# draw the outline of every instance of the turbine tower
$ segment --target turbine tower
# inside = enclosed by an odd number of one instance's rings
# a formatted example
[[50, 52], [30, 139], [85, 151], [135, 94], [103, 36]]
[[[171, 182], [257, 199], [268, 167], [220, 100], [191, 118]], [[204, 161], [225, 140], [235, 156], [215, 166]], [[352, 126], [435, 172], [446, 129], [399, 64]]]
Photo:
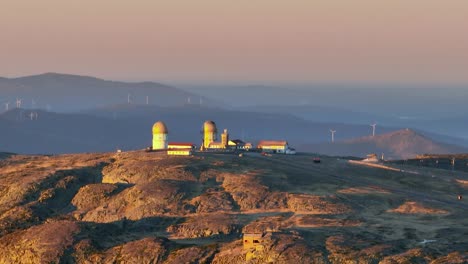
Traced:
[[131, 104], [131, 94], [129, 93], [127, 97], [127, 103], [130, 104]]
[[372, 136], [374, 137], [375, 136], [376, 126], [378, 124], [374, 123], [370, 125], [372, 128]]
[[333, 144], [334, 142], [334, 136], [336, 132], [336, 130], [331, 130], [330, 128], [331, 136], [331, 140]]
[[10, 110], [9, 109], [9, 106], [10, 102], [6, 102], [5, 105], [6, 111]]
[[146, 105], [150, 104], [149, 103], [149, 96], [146, 96]]
[[16, 106], [17, 108], [21, 108], [22, 100], [23, 99], [18, 99], [17, 97], [16, 102]]

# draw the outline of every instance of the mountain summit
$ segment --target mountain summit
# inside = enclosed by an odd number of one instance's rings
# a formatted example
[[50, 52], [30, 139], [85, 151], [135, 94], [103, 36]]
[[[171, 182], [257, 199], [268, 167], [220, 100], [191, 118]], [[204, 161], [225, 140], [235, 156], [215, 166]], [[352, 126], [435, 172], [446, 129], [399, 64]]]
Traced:
[[384, 154], [385, 158], [392, 159], [403, 159], [412, 158], [419, 154], [432, 153], [449, 154], [467, 152], [467, 149], [452, 145], [437, 142], [411, 129], [403, 129], [384, 134], [373, 136], [368, 136], [339, 142], [323, 144], [311, 145], [307, 146], [308, 150], [329, 155], [354, 156], [359, 157], [363, 157], [371, 153]]

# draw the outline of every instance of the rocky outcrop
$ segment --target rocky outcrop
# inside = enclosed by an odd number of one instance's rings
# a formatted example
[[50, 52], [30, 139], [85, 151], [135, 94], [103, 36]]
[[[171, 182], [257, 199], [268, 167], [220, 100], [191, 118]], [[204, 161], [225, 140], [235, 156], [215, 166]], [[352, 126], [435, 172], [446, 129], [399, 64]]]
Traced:
[[225, 235], [231, 235], [239, 232], [240, 228], [238, 223], [234, 217], [234, 216], [227, 214], [211, 214], [209, 215], [202, 215], [186, 219], [183, 223], [169, 226], [167, 230], [173, 238], [196, 238], [216, 236]]
[[408, 201], [401, 205], [397, 208], [390, 210], [388, 210], [388, 212], [404, 214], [448, 214], [448, 211], [440, 209], [432, 208], [428, 207], [416, 202]]
[[300, 213], [315, 214], [341, 214], [350, 212], [350, 208], [342, 203], [337, 198], [333, 197], [325, 197], [313, 195], [303, 194], [289, 194], [287, 201], [288, 208], [294, 212]]
[[230, 194], [224, 191], [216, 189], [208, 189], [205, 193], [192, 199], [190, 202], [196, 209], [196, 213], [206, 213], [234, 211], [238, 207]]
[[275, 210], [287, 208], [287, 194], [280, 192], [271, 192], [268, 186], [261, 183], [260, 176], [253, 172], [248, 174], [223, 174], [223, 181], [222, 185], [227, 192], [229, 192], [234, 200], [239, 206], [241, 210], [255, 210], [259, 209], [264, 210]]
[[414, 263], [427, 263], [431, 262], [432, 258], [426, 253], [424, 249], [418, 248], [414, 249], [412, 249], [407, 251], [403, 253], [397, 254], [390, 256], [386, 257], [379, 263], [383, 264], [387, 264]]
[[[103, 183], [143, 184], [153, 181], [162, 180], [193, 181], [197, 181], [197, 179], [193, 173], [187, 168], [190, 163], [190, 159], [177, 159], [177, 157], [169, 157], [165, 155], [157, 155], [150, 153], [139, 152], [141, 153], [122, 153], [117, 156], [116, 157], [114, 162], [103, 169]], [[198, 158], [191, 158], [195, 160]]]
[[71, 202], [75, 206], [77, 211], [88, 211], [97, 207], [101, 204], [107, 201], [112, 194], [118, 189], [118, 185], [108, 184], [91, 184], [84, 186], [80, 189]]
[[187, 195], [186, 190], [190, 190], [191, 186], [181, 181], [167, 180], [157, 180], [144, 184], [138, 184], [127, 188], [105, 201], [98, 207], [84, 214], [82, 220], [104, 223], [118, 221], [125, 218], [131, 220], [138, 220], [143, 218], [164, 215], [178, 215], [186, 213], [183, 201]]
[[371, 241], [363, 241], [357, 237], [351, 236], [337, 235], [335, 236], [331, 236], [326, 239], [326, 249], [328, 252], [328, 260], [332, 263], [378, 263], [383, 257], [391, 252], [392, 246], [384, 244], [376, 244]]
[[[157, 263], [163, 263], [167, 256], [169, 251], [170, 243], [167, 239], [153, 238], [147, 238], [130, 242], [113, 247], [100, 254], [94, 254], [86, 258], [92, 263], [140, 263], [144, 264]], [[84, 258], [83, 262], [87, 262]]]
[[211, 263], [212, 260], [217, 250], [216, 246], [203, 246], [199, 247], [193, 246], [192, 247], [184, 248], [172, 251], [164, 263], [167, 264], [192, 263]]
[[35, 226], [25, 230], [9, 234], [0, 238], [0, 246], [2, 254], [0, 254], [0, 263], [58, 263], [63, 256], [66, 249], [72, 245], [74, 240], [73, 237], [79, 231], [79, 227], [77, 223], [72, 221], [58, 221], [52, 220], [43, 224]]

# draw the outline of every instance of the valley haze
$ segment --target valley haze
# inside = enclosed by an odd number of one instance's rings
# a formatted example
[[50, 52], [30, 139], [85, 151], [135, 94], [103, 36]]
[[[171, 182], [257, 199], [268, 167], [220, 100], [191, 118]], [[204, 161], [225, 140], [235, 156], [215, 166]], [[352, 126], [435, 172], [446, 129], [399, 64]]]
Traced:
[[[434, 122], [430, 113], [425, 116], [426, 120], [409, 122], [371, 110], [367, 112], [352, 111], [332, 105], [326, 106], [317, 106], [309, 104], [291, 105], [293, 101], [309, 99], [318, 101], [322, 95], [325, 99], [337, 88], [323, 87], [316, 90], [284, 89], [277, 88], [268, 93], [268, 86], [259, 86], [207, 92], [202, 94], [155, 82], [140, 82], [132, 83], [104, 80], [93, 77], [53, 73], [14, 78], [0, 79], [1, 99], [3, 103], [9, 102], [9, 109], [0, 114], [0, 125], [3, 131], [2, 144], [4, 151], [23, 153], [68, 153], [141, 149], [150, 145], [150, 128], [156, 120], [165, 120], [171, 128], [171, 140], [179, 141], [188, 140], [199, 145], [201, 139], [199, 134], [201, 123], [208, 119], [217, 121], [221, 129], [229, 127], [231, 134], [239, 138], [255, 143], [262, 139], [286, 139], [300, 151], [314, 151], [330, 154], [322, 148], [312, 149], [310, 144], [322, 144], [330, 141], [329, 128], [337, 129], [336, 139], [339, 141], [368, 136], [370, 132], [369, 124], [378, 120], [377, 134], [383, 134], [406, 128], [411, 124], [415, 125], [411, 128], [436, 141], [444, 142], [451, 145], [468, 146], [466, 138], [443, 133], [435, 127], [422, 125]], [[271, 96], [283, 99], [276, 105], [271, 105]], [[39, 113], [39, 120], [30, 120], [31, 113]], [[443, 153], [452, 153], [463, 150], [446, 148]], [[257, 106], [241, 106], [238, 102], [248, 102]], [[21, 108], [15, 106], [17, 98], [21, 98]], [[387, 149], [375, 148], [376, 153]], [[418, 153], [424, 149], [415, 149], [413, 153]], [[367, 154], [358, 151], [360, 157]], [[349, 93], [345, 88], [342, 92]], [[446, 119], [449, 124], [451, 119]]]

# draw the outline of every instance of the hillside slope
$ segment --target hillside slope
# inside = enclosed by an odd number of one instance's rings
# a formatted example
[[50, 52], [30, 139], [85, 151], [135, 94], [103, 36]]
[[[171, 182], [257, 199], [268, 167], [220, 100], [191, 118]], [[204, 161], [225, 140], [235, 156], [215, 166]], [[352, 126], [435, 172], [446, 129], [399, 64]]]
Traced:
[[359, 157], [364, 157], [368, 154], [375, 153], [379, 155], [383, 152], [387, 159], [404, 159], [413, 158], [417, 155], [429, 153], [445, 154], [462, 153], [468, 152], [468, 149], [452, 145], [437, 142], [421, 134], [409, 129], [405, 129], [383, 134], [374, 137], [370, 136], [349, 140], [341, 141], [333, 143], [309, 145], [304, 148], [310, 151], [330, 155], [352, 156]]
[[[119, 263], [123, 262], [146, 263], [245, 263], [247, 256], [254, 258], [253, 262], [295, 263], [347, 263], [351, 261], [363, 263], [465, 263], [468, 259], [468, 247], [466, 217], [467, 203], [456, 199], [455, 194], [467, 192], [466, 187], [458, 182], [468, 180], [468, 174], [462, 173], [452, 176], [444, 171], [413, 167], [400, 167], [413, 173], [397, 172], [357, 166], [335, 158], [322, 157], [322, 164], [314, 164], [309, 156], [278, 156], [266, 157], [251, 155], [196, 154], [192, 157], [169, 157], [161, 153], [127, 152], [115, 153], [50, 156], [3, 156], [0, 160], [0, 246], [0, 262], [5, 263], [60, 263]], [[267, 234], [261, 239], [261, 249], [243, 250], [241, 235], [254, 232]]]

